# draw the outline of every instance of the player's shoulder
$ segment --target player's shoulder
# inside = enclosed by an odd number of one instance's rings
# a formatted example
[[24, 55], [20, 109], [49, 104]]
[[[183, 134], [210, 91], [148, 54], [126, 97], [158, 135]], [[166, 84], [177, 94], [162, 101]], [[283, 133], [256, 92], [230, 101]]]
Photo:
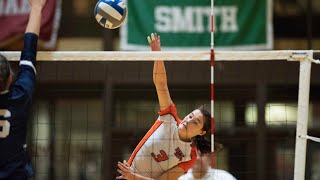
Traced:
[[170, 114], [174, 116], [178, 115], [177, 114], [177, 110], [175, 104], [172, 102], [169, 106], [164, 109], [162, 109], [157, 113], [161, 116], [166, 115], [166, 114]]
[[174, 103], [172, 101], [172, 104], [165, 109], [164, 110], [160, 110], [159, 113], [159, 120], [161, 120], [165, 122], [178, 122], [178, 125], [181, 120], [179, 119], [177, 115], [177, 111]]
[[24, 102], [24, 101], [29, 99], [32, 97], [29, 97], [28, 92], [26, 86], [31, 86], [33, 85], [29, 83], [31, 82], [26, 81], [23, 79], [20, 80], [15, 82], [10, 86], [9, 94], [9, 98], [10, 100], [14, 100], [15, 102], [20, 101], [21, 101], [20, 103]]
[[159, 118], [158, 119], [164, 122], [172, 122], [176, 121], [176, 118], [171, 114], [164, 114], [166, 115], [159, 116]]

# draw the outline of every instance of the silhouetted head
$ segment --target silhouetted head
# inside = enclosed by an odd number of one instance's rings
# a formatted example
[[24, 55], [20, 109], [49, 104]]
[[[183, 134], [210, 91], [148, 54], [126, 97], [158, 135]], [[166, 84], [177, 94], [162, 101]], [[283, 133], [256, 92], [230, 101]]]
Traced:
[[12, 81], [12, 72], [10, 64], [6, 57], [0, 54], [0, 92], [4, 91], [8, 89]]

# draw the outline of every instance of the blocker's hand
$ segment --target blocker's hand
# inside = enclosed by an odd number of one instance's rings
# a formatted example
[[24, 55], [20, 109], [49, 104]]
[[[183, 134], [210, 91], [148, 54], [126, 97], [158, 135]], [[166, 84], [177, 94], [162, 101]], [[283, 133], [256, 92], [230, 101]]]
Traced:
[[156, 36], [158, 35], [156, 33], [152, 33], [150, 38], [150, 36], [147, 37], [147, 39], [152, 51], [161, 51], [161, 49], [160, 36]]

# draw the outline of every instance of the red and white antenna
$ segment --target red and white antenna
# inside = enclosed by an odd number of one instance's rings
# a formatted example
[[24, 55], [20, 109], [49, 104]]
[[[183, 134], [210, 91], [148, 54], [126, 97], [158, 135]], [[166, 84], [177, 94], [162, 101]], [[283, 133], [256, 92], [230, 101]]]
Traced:
[[214, 12], [214, 0], [211, 0], [211, 45], [210, 59], [211, 73], [211, 154], [212, 158], [211, 167], [214, 168], [214, 64], [215, 60], [214, 45], [214, 27], [215, 23]]

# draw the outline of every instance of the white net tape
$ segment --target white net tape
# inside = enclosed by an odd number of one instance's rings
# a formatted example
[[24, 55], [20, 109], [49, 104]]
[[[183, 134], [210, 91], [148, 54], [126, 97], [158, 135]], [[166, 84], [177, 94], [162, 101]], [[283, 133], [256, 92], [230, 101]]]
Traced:
[[[210, 61], [210, 51], [177, 51], [155, 52], [135, 51], [137, 52], [129, 51], [39, 51], [37, 57], [38, 61], [147, 61], [162, 60], [169, 61], [173, 60], [178, 61]], [[315, 63], [320, 63], [319, 60], [315, 60], [308, 57], [307, 55], [309, 51], [293, 51], [285, 50], [281, 51], [215, 51], [215, 61], [245, 61], [268, 60], [285, 60], [294, 61], [309, 60]], [[0, 52], [9, 59], [14, 61], [20, 59], [20, 52], [13, 51]]]

